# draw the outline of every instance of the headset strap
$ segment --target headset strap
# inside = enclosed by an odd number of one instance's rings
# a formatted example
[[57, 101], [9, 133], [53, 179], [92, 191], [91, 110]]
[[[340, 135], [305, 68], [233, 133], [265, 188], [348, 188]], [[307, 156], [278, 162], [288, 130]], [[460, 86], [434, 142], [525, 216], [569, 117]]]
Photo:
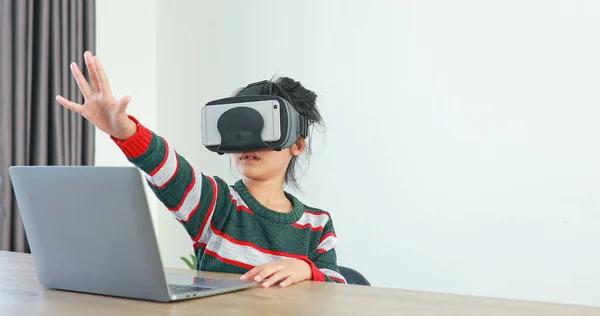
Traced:
[[299, 130], [300, 135], [306, 138], [308, 137], [308, 130], [309, 124], [308, 119], [306, 116], [302, 115], [299, 114], [300, 124], [300, 132]]
[[265, 87], [269, 82], [270, 81], [264, 80], [263, 81], [252, 83], [248, 85], [247, 86], [240, 95], [242, 96], [255, 95], [261, 95], [261, 94]]

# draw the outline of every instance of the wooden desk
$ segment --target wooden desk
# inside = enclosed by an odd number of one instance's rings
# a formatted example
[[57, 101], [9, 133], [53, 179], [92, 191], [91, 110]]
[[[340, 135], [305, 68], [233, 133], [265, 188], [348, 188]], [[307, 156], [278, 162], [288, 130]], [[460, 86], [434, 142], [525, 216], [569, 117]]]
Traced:
[[[359, 286], [304, 282], [285, 289], [276, 288], [266, 289], [258, 288], [239, 292], [181, 302], [167, 303], [158, 303], [42, 289], [37, 280], [31, 256], [27, 254], [0, 252], [0, 315], [62, 315], [212, 315], [396, 315], [429, 316], [459, 315], [463, 316], [476, 315], [496, 316], [501, 315], [571, 316], [588, 315], [600, 316], [600, 308], [583, 307], [491, 299], [407, 291]], [[167, 269], [171, 272], [194, 275], [196, 271]], [[204, 275], [227, 277], [236, 277], [229, 275], [202, 273]]]

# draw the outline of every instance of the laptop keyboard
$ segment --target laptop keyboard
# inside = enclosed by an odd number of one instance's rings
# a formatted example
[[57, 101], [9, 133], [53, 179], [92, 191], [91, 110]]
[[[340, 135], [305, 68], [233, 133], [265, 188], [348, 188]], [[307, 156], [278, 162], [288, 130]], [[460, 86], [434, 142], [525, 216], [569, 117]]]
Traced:
[[183, 285], [169, 284], [169, 289], [172, 295], [173, 294], [181, 294], [192, 293], [210, 290], [214, 289], [215, 288], [190, 285]]

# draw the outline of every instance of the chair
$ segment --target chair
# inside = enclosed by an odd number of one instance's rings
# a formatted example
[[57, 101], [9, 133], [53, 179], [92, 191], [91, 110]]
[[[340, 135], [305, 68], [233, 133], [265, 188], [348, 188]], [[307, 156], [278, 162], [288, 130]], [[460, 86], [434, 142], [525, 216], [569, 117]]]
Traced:
[[338, 266], [341, 275], [346, 279], [348, 285], [349, 284], [372, 286], [369, 282], [362, 274], [355, 270], [347, 267], [342, 266]]

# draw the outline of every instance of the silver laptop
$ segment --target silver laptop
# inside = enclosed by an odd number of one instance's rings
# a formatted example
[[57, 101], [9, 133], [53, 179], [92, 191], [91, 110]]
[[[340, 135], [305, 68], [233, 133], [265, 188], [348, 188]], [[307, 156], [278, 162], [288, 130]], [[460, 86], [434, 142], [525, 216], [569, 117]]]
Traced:
[[37, 272], [39, 282], [44, 288], [164, 302], [197, 298], [255, 287], [256, 283], [233, 279], [199, 277], [191, 275], [165, 273], [163, 268], [144, 188], [144, 182], [141, 174], [135, 167], [106, 167], [31, 166], [27, 167], [11, 167], [9, 171]]

